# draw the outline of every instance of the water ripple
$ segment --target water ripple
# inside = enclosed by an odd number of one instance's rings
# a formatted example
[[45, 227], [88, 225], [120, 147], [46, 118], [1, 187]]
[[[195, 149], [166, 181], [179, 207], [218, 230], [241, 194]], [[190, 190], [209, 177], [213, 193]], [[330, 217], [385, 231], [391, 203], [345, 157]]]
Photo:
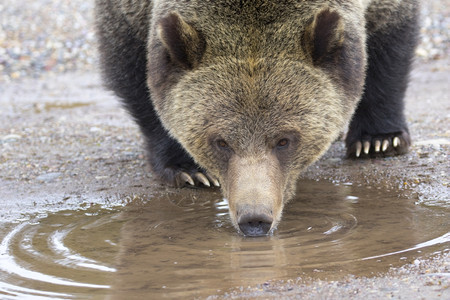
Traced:
[[43, 282], [60, 285], [81, 287], [94, 288], [111, 288], [107, 285], [101, 285], [86, 283], [76, 282], [68, 280], [55, 276], [53, 276], [29, 270], [19, 265], [16, 261], [15, 257], [10, 253], [11, 243], [14, 238], [29, 224], [23, 223], [14, 228], [11, 232], [10, 231], [2, 241], [0, 245], [0, 269], [10, 274], [14, 274], [26, 279], [30, 280], [34, 280]]

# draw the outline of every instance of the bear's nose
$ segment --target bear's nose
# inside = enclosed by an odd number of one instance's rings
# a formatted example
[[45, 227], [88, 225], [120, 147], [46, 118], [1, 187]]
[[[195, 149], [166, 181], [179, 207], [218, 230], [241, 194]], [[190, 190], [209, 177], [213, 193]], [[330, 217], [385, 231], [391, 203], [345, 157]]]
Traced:
[[244, 235], [249, 236], [259, 236], [266, 235], [269, 231], [271, 227], [273, 221], [272, 217], [266, 214], [261, 214], [247, 213], [239, 217], [238, 224], [240, 229]]

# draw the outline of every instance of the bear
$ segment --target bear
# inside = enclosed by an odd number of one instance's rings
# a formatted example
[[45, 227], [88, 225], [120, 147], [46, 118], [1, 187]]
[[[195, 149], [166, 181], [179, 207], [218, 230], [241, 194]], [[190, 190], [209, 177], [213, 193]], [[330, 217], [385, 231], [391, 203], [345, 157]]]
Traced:
[[95, 0], [95, 14], [101, 67], [105, 85], [119, 97], [140, 128], [144, 136], [151, 170], [161, 181], [176, 187], [220, 187], [229, 204], [230, 219], [237, 231], [246, 236], [272, 235], [280, 221], [284, 205], [294, 196], [297, 181], [302, 171], [322, 156], [336, 139], [348, 128], [345, 140], [348, 157], [365, 158], [407, 153], [411, 141], [404, 114], [404, 98], [418, 37], [418, 0], [314, 0], [213, 0]]

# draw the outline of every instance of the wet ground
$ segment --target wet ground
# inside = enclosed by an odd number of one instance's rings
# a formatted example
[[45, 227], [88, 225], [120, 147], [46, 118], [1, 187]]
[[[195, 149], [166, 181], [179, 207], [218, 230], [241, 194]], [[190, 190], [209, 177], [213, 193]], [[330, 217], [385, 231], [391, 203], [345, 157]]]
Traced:
[[102, 88], [97, 74], [74, 73], [37, 80], [29, 79], [0, 86], [0, 298], [11, 299], [17, 296], [31, 298], [139, 298], [151, 295], [172, 298], [344, 298], [416, 297], [449, 299], [450, 295], [450, 236], [449, 163], [449, 60], [442, 59], [416, 65], [407, 99], [407, 116], [414, 142], [410, 153], [400, 157], [359, 161], [344, 159], [344, 143], [338, 140], [322, 159], [306, 171], [298, 186], [298, 196], [288, 206], [279, 228], [273, 236], [264, 238], [243, 238], [236, 234], [229, 221], [226, 204], [218, 191], [168, 189], [155, 181], [146, 167], [141, 137], [136, 127], [112, 96]]

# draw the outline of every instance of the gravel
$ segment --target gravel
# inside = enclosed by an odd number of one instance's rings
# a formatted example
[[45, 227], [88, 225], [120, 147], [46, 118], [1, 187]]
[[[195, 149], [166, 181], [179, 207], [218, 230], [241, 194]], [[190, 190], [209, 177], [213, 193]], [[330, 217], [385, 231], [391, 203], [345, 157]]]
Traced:
[[21, 79], [25, 77], [39, 77], [45, 74], [65, 72], [79, 70], [94, 70], [96, 63], [97, 55], [95, 43], [95, 34], [93, 24], [93, 1], [71, 0], [41, 0], [37, 1], [25, 0], [20, 1], [14, 0], [1, 0], [0, 5], [0, 81], [9, 81]]
[[[8, 82], [28, 77], [38, 78], [44, 75], [73, 71], [91, 71], [96, 69], [97, 55], [93, 22], [93, 1], [73, 0], [41, 0], [37, 1], [27, 0], [2, 0], [0, 4], [0, 81]], [[422, 12], [422, 41], [417, 50], [418, 60], [429, 60], [447, 57], [450, 53], [450, 0], [434, 0], [430, 1], [423, 1]]]

